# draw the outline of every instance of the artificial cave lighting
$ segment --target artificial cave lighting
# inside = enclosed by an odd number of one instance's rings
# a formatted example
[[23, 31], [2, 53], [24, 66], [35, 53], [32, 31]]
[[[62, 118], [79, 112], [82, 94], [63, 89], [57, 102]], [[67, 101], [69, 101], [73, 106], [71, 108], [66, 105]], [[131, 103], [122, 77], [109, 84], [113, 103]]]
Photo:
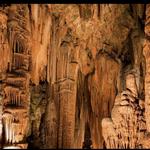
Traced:
[[0, 4], [0, 149], [145, 149], [150, 148], [150, 4], [60, 4]]
[[18, 146], [7, 146], [2, 149], [22, 149]]

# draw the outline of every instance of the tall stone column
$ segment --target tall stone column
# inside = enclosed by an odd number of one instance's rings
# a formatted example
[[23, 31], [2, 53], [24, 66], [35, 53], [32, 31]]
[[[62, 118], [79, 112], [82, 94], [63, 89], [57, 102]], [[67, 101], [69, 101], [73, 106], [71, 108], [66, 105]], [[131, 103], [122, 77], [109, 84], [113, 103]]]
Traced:
[[[7, 20], [8, 18], [6, 14], [1, 9], [0, 11], [0, 57], [1, 55], [0, 64], [0, 80], [2, 81], [4, 78], [4, 76], [3, 76], [7, 68], [7, 64], [9, 60], [9, 49], [7, 37]], [[2, 130], [3, 126], [2, 121], [2, 111], [3, 107], [2, 104], [3, 100], [2, 91], [2, 86], [3, 86], [0, 82], [0, 149], [2, 146]]]
[[146, 38], [144, 44], [143, 52], [145, 57], [146, 63], [146, 67], [145, 82], [145, 115], [146, 121], [147, 131], [150, 132], [150, 6], [148, 3], [146, 6], [146, 13], [145, 28], [145, 34]]

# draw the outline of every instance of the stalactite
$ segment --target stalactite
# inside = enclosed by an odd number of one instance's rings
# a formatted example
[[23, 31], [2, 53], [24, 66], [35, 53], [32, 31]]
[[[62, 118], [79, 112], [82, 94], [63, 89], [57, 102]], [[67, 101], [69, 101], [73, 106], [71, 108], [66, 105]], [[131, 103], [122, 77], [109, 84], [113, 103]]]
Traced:
[[2, 73], [6, 72], [6, 71], [8, 67], [8, 63], [10, 63], [10, 56], [11, 58], [10, 53], [10, 51], [7, 38], [6, 35], [7, 37], [7, 22], [8, 18], [6, 14], [2, 12], [0, 12], [0, 24], [1, 22], [0, 28], [1, 32], [0, 30], [0, 36], [2, 39], [0, 45], [0, 50], [1, 48], [0, 55], [2, 56], [0, 62], [0, 72]]
[[150, 51], [149, 44], [150, 46], [149, 35], [150, 37], [149, 31], [150, 33], [149, 24], [149, 18], [150, 6], [148, 3], [146, 6], [146, 13], [145, 28], [145, 33], [146, 37], [144, 45], [143, 52], [145, 57], [146, 63], [146, 68], [145, 83], [145, 115], [146, 121], [147, 131], [150, 132], [150, 121], [149, 117], [150, 111], [149, 112], [150, 108], [150, 101], [149, 103], [150, 97], [149, 91], [150, 89], [149, 83], [150, 79], [149, 76], [150, 68], [149, 70], [150, 58]]
[[[147, 139], [146, 134], [144, 110], [146, 109], [146, 122], [148, 131], [149, 123], [149, 113], [148, 78], [149, 58], [148, 50], [149, 44], [145, 42], [146, 77], [144, 73], [144, 57], [140, 55], [142, 52], [141, 35], [143, 31], [143, 17], [141, 13], [145, 11], [139, 3], [139, 6], [127, 4], [126, 5], [118, 4], [78, 5], [74, 4], [64, 5], [54, 4], [50, 5], [40, 4], [12, 4], [6, 8], [6, 12], [0, 7], [0, 30], [1, 28], [0, 37], [2, 43], [0, 43], [0, 56], [5, 56], [0, 59], [0, 85], [3, 85], [2, 90], [4, 93], [2, 102], [4, 115], [8, 112], [16, 119], [12, 121], [8, 120], [4, 122], [5, 128], [6, 140], [5, 144], [12, 143], [25, 142], [27, 138], [33, 138], [33, 141], [29, 140], [32, 145], [38, 148], [82, 148], [84, 142], [84, 133], [86, 133], [85, 124], [88, 121], [92, 143], [92, 148], [109, 148], [136, 148], [140, 146], [138, 141], [142, 142], [143, 137]], [[32, 98], [36, 100], [30, 106], [30, 95], [34, 94], [30, 91], [35, 85], [37, 86], [43, 82], [47, 82], [49, 88], [45, 91], [37, 94], [39, 98]], [[146, 7], [147, 14], [145, 31], [149, 32], [149, 17], [148, 19], [149, 8]], [[41, 107], [40, 99], [44, 94], [48, 105]], [[135, 74], [125, 74], [134, 67]], [[146, 41], [149, 41], [148, 37], [149, 33], [146, 33]], [[76, 76], [79, 69], [81, 71], [80, 76]], [[145, 88], [142, 86], [145, 76]], [[144, 94], [146, 94], [146, 102], [144, 102]], [[105, 117], [112, 117], [107, 120]], [[80, 77], [83, 81], [78, 81]], [[28, 134], [27, 128], [30, 130]]]
[[5, 133], [6, 137], [6, 142], [10, 143], [12, 139], [12, 135], [11, 132], [12, 134], [11, 127], [12, 123], [14, 118], [13, 117], [11, 114], [6, 114], [6, 112], [4, 116], [3, 114], [4, 127], [6, 128], [4, 128], [6, 135]]
[[20, 101], [24, 101], [21, 97], [22, 91], [19, 90], [21, 89], [10, 87], [12, 86], [7, 86], [7, 88], [6, 86], [4, 90], [5, 92], [7, 101], [8, 100], [10, 101], [7, 103], [14, 104], [16, 105], [14, 106], [19, 106], [20, 104], [19, 105]]

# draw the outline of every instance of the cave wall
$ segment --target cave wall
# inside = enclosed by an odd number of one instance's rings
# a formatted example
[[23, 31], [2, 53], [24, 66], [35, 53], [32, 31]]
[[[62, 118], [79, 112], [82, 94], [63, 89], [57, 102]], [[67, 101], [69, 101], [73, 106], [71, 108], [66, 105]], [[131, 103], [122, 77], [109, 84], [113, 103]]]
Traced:
[[[4, 125], [7, 107], [6, 103], [12, 100], [11, 96], [6, 102], [7, 91], [11, 91], [14, 87], [7, 90], [7, 84], [12, 84], [21, 91], [21, 85], [26, 88], [22, 94], [26, 95], [28, 100], [23, 104], [26, 115], [27, 126], [23, 127], [23, 138], [21, 141], [26, 144], [30, 148], [80, 148], [84, 147], [101, 148], [131, 148], [148, 147], [147, 140], [149, 129], [149, 96], [148, 98], [149, 80], [148, 68], [149, 60], [149, 32], [148, 19], [149, 5], [139, 4], [41, 4], [13, 4], [9, 5], [1, 5], [0, 8], [0, 40], [1, 45], [0, 56], [3, 56], [0, 60], [0, 92], [1, 96], [0, 139], [2, 145], [9, 144], [4, 138], [3, 128], [7, 131]], [[13, 114], [12, 108], [9, 114]], [[13, 78], [10, 74], [14, 74]]]

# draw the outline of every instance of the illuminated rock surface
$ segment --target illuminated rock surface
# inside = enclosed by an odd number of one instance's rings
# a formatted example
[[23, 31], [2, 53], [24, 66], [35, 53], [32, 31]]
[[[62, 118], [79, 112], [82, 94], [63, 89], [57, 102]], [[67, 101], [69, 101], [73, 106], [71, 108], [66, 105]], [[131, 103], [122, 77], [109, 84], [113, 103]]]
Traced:
[[138, 4], [53, 4], [17, 4], [5, 5], [1, 4], [0, 7], [0, 140], [1, 146], [6, 148], [10, 146], [25, 148], [127, 148], [150, 148], [149, 140], [150, 138], [150, 84], [149, 80], [150, 78], [149, 67], [150, 61], [150, 37], [149, 19], [150, 5]]

